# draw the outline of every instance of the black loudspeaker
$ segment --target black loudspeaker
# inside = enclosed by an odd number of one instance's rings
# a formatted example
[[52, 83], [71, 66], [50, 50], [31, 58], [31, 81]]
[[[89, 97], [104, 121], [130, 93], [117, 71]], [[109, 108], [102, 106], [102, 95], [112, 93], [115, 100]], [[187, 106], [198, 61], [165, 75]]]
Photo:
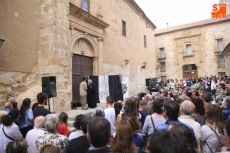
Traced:
[[47, 77], [42, 77], [42, 92], [46, 93], [48, 96], [48, 98], [55, 97], [57, 96], [56, 87], [56, 77], [54, 76], [49, 76]]
[[146, 85], [146, 86], [150, 86], [149, 85], [150, 78], [146, 78], [148, 79], [145, 79]]

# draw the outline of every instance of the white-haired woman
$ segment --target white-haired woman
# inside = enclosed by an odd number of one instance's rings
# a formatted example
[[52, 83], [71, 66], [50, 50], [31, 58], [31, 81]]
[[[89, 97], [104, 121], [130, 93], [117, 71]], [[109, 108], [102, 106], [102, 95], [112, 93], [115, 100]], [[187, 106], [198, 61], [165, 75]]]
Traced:
[[89, 108], [93, 108], [97, 107], [97, 105], [96, 92], [95, 87], [91, 79], [88, 79], [87, 95], [87, 100], [88, 106]]

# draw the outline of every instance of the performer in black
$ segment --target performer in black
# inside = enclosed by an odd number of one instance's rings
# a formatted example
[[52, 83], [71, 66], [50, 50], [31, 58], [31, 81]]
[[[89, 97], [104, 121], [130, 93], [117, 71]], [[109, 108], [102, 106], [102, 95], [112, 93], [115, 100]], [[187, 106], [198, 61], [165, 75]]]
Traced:
[[96, 97], [96, 93], [94, 85], [92, 81], [92, 80], [89, 79], [88, 81], [87, 94], [87, 100], [88, 106], [89, 108], [93, 108], [97, 107]]

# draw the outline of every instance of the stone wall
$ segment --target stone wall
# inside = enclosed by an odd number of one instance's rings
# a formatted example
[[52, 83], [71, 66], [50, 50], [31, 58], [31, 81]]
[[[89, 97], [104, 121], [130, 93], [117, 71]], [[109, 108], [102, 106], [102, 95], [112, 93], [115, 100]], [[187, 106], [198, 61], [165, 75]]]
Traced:
[[69, 107], [71, 99], [71, 95], [70, 66], [71, 64], [69, 59], [70, 55], [69, 50], [69, 20], [68, 16], [69, 12], [69, 0], [40, 0], [41, 16], [41, 20], [40, 25], [41, 25], [39, 34], [40, 42], [39, 40], [38, 61], [39, 72], [38, 70], [39, 77], [38, 80], [40, 81], [42, 76], [56, 76], [57, 92], [57, 96], [54, 100], [54, 108], [60, 108]]
[[[72, 53], [77, 54], [81, 54], [79, 50], [73, 44], [77, 42], [77, 38], [83, 38], [91, 42], [94, 53], [93, 52], [94, 62], [93, 68], [94, 70], [94, 75], [120, 75], [128, 80], [129, 95], [135, 95], [139, 92], [146, 91], [145, 78], [154, 77], [156, 76], [156, 70], [155, 72], [156, 63], [154, 59], [155, 55], [154, 38], [154, 30], [147, 23], [146, 19], [144, 19], [140, 10], [136, 9], [134, 5], [130, 3], [130, 0], [112, 0], [110, 1], [98, 0], [96, 1], [90, 1], [90, 6], [89, 13], [98, 19], [99, 19], [110, 25], [108, 27], [102, 28], [92, 23], [94, 21], [89, 21], [90, 19], [83, 18], [82, 15], [76, 15], [71, 9], [69, 18], [70, 18], [72, 30], [70, 30], [72, 44], [70, 49]], [[122, 36], [122, 20], [126, 21], [126, 36]], [[71, 0], [71, 2], [79, 8], [81, 8], [81, 0]], [[147, 48], [144, 47], [144, 34], [147, 39]], [[145, 69], [140, 68], [145, 61], [147, 64]], [[125, 63], [125, 59], [129, 59], [129, 63], [126, 67]], [[92, 57], [90, 54], [88, 56]]]
[[25, 92], [34, 86], [37, 82], [37, 75], [35, 72], [33, 73], [12, 72], [11, 72], [5, 71], [0, 71], [0, 109], [2, 109], [4, 105], [4, 101], [5, 103], [10, 96], [16, 97], [16, 101], [19, 103], [19, 107], [21, 104], [23, 99], [18, 98], [21, 93]]
[[37, 55], [39, 36], [38, 38], [39, 30], [40, 11], [39, 8], [39, 0], [33, 0], [35, 1], [27, 0], [18, 0], [14, 1], [10, 0], [1, 0], [0, 3], [0, 37], [5, 40], [1, 49], [0, 50], [0, 71], [19, 72], [31, 73], [37, 65], [38, 61], [37, 60]]
[[[224, 22], [218, 22], [214, 24], [211, 24], [203, 26], [193, 27], [186, 29], [179, 29], [179, 30], [161, 34], [160, 33], [155, 36], [156, 48], [155, 48], [159, 55], [159, 49], [164, 47], [166, 54], [166, 60], [165, 58], [166, 66], [166, 71], [163, 75], [159, 70], [158, 74], [161, 76], [166, 76], [167, 78], [178, 79], [182, 79], [182, 66], [189, 64], [196, 64], [198, 69], [198, 76], [211, 75], [218, 75], [219, 72], [226, 72], [226, 68], [218, 68], [218, 55], [220, 55], [220, 52], [217, 52], [217, 44], [216, 39], [223, 38], [224, 48], [230, 40], [230, 29], [228, 28], [230, 25], [229, 21]], [[193, 50], [194, 56], [187, 57], [183, 56], [186, 51], [186, 44], [192, 44], [192, 48]]]
[[[109, 27], [104, 29], [103, 38], [104, 38], [103, 45], [103, 53], [99, 53], [99, 68], [98, 75], [120, 75], [123, 77], [129, 77], [129, 95], [134, 95], [142, 91], [146, 91], [145, 82], [145, 78], [154, 77], [156, 76], [156, 70], [155, 72], [156, 63], [154, 59], [155, 57], [154, 34], [154, 30], [147, 25], [147, 21], [141, 16], [141, 12], [134, 8], [134, 6], [129, 3], [129, 0], [112, 0], [108, 2], [103, 0], [99, 0], [95, 1], [90, 1], [90, 14], [96, 17], [109, 24]], [[122, 20], [126, 22], [126, 36], [122, 36]], [[81, 7], [81, 4], [79, 0], [72, 0], [72, 2], [79, 7]], [[147, 48], [144, 47], [144, 34], [147, 39]], [[148, 63], [147, 64], [145, 69], [140, 69], [144, 62]], [[126, 66], [124, 66], [125, 59], [129, 59], [129, 64]], [[87, 24], [82, 24], [83, 20], [78, 22], [85, 26]]]
[[28, 0], [16, 0], [18, 1], [0, 0], [0, 37], [6, 40], [4, 42], [0, 50], [0, 109], [4, 108], [2, 107], [9, 97], [14, 96], [20, 107], [23, 99], [19, 98], [21, 94], [29, 90], [37, 85], [37, 79], [38, 77], [37, 72], [38, 56], [37, 52], [38, 48], [39, 34], [40, 9], [40, 4], [39, 0], [32, 1]]

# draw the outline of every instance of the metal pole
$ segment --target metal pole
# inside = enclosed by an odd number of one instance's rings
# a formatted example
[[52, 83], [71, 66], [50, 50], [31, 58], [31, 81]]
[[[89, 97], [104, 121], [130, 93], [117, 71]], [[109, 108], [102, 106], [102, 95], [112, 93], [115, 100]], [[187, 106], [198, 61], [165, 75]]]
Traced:
[[48, 97], [48, 102], [49, 112], [50, 110], [50, 102]]

